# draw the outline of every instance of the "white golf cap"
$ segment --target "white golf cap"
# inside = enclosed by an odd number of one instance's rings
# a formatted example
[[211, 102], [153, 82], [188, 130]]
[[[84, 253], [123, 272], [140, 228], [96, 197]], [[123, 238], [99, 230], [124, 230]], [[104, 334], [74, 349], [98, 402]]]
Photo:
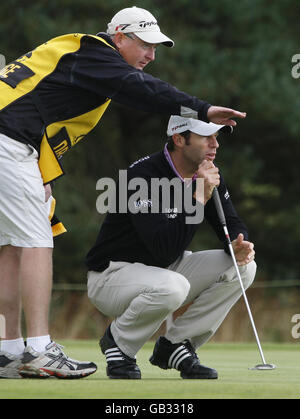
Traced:
[[119, 32], [126, 33], [134, 33], [139, 38], [145, 42], [153, 44], [163, 44], [168, 47], [173, 47], [175, 43], [161, 32], [156, 19], [151, 13], [144, 9], [135, 6], [133, 7], [123, 9], [116, 14], [108, 24], [107, 33], [111, 35], [115, 34]]
[[233, 130], [233, 126], [220, 125], [212, 123], [206, 123], [200, 120], [192, 118], [185, 118], [180, 116], [172, 115], [169, 120], [167, 131], [167, 135], [171, 136], [177, 133], [180, 133], [188, 130], [199, 135], [204, 136], [209, 136], [219, 131], [220, 130], [231, 134]]

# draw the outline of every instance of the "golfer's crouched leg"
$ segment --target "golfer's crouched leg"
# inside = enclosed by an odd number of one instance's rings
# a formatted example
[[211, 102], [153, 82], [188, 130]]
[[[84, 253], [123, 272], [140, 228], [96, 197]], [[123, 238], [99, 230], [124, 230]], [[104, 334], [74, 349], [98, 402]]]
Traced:
[[173, 271], [165, 270], [161, 278], [161, 282], [156, 284], [152, 291], [152, 298], [156, 300], [161, 307], [163, 316], [166, 316], [170, 313], [172, 313], [180, 307], [181, 307], [185, 300], [189, 292], [190, 288], [190, 284], [188, 280], [181, 274]]
[[161, 268], [148, 266], [137, 263], [132, 264], [126, 263], [113, 263], [110, 268], [102, 273], [89, 272], [88, 287], [88, 294], [90, 299], [103, 314], [115, 318], [106, 330], [100, 341], [101, 352], [106, 356], [107, 366], [107, 374], [110, 378], [141, 379], [141, 374], [136, 363], [135, 357], [140, 348], [151, 338], [161, 325], [168, 315], [181, 306], [187, 297], [191, 285], [183, 275]]

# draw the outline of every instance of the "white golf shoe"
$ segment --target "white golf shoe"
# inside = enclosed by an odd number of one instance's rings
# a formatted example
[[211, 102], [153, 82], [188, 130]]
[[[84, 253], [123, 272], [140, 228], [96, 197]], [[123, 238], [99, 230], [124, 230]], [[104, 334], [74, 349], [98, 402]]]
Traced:
[[22, 378], [20, 375], [18, 370], [21, 364], [21, 360], [23, 355], [14, 355], [4, 351], [0, 351], [0, 378], [5, 378], [18, 379]]
[[62, 379], [69, 379], [82, 378], [94, 373], [97, 369], [97, 365], [92, 362], [84, 362], [75, 360], [68, 358], [62, 350], [62, 346], [52, 341], [46, 348], [45, 352], [36, 352], [31, 347], [27, 347], [23, 353], [22, 362], [19, 368], [19, 374], [24, 378], [43, 378], [56, 377]]

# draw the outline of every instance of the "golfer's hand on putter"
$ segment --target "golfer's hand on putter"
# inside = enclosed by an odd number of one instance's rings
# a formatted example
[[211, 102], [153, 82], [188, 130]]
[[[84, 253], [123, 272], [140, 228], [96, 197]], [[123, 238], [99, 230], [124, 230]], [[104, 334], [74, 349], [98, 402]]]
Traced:
[[248, 241], [244, 241], [244, 236], [241, 232], [236, 239], [232, 241], [232, 245], [235, 255], [237, 263], [239, 266], [243, 266], [249, 263], [253, 260], [254, 260], [255, 253], [254, 248], [254, 244]]
[[247, 117], [245, 112], [241, 112], [228, 108], [216, 106], [212, 106], [208, 109], [207, 116], [208, 120], [216, 124], [225, 125], [236, 126], [237, 122], [230, 118], [243, 118]]
[[[197, 187], [195, 194], [195, 198], [200, 202], [205, 205], [212, 195], [214, 188], [219, 185], [220, 181], [219, 169], [214, 165], [212, 161], [207, 160], [203, 160], [201, 164], [198, 166], [197, 175], [198, 178], [202, 178], [204, 181], [204, 190], [198, 191]], [[202, 195], [204, 191], [204, 196]]]

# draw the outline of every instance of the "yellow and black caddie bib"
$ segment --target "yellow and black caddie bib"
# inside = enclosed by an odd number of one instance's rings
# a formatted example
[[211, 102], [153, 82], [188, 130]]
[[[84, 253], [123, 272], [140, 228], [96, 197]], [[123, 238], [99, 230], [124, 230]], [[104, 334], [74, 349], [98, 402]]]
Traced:
[[0, 93], [0, 111], [25, 95], [30, 94], [45, 125], [44, 133], [40, 144], [39, 157], [39, 167], [45, 184], [63, 175], [64, 171], [59, 160], [64, 153], [76, 144], [88, 134], [98, 123], [110, 102], [110, 99], [106, 99], [106, 101], [99, 106], [85, 113], [70, 119], [49, 123], [46, 113], [40, 105], [38, 95], [35, 95], [35, 89], [42, 80], [55, 71], [59, 62], [66, 54], [75, 53], [80, 49], [82, 37], [92, 37], [109, 47], [115, 49], [111, 45], [102, 38], [94, 35], [78, 34], [68, 34], [53, 39], [41, 45], [31, 52], [23, 56], [6, 66], [0, 72]]

